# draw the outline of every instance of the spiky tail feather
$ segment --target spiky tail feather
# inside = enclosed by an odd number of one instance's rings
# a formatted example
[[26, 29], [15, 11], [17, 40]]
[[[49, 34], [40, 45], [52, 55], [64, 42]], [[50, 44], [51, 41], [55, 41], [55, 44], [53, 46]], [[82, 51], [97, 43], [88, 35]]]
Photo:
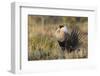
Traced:
[[81, 39], [82, 41], [82, 36], [78, 28], [79, 27], [73, 27], [71, 33], [70, 32], [69, 37], [67, 36], [66, 38], [68, 37], [68, 39], [66, 39], [66, 44], [65, 43], [66, 47], [65, 45], [66, 49], [66, 50], [70, 51], [70, 52], [75, 50], [79, 47], [80, 43]]

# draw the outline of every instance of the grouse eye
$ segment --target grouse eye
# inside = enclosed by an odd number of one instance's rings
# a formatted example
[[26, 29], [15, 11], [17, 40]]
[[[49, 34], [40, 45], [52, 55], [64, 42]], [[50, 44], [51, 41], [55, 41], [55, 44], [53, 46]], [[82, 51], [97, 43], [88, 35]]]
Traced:
[[63, 25], [59, 25], [59, 28], [65, 27]]

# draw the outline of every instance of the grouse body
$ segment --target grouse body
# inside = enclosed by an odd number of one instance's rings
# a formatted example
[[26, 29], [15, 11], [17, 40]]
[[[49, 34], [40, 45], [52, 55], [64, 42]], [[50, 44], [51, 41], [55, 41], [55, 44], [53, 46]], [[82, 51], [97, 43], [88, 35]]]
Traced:
[[63, 51], [68, 50], [66, 51], [70, 51], [70, 52], [75, 50], [75, 48], [76, 50], [79, 45], [79, 35], [80, 35], [78, 30], [77, 27], [73, 27], [70, 32], [69, 32], [67, 27], [62, 25], [60, 25], [56, 32], [56, 37], [59, 45]]

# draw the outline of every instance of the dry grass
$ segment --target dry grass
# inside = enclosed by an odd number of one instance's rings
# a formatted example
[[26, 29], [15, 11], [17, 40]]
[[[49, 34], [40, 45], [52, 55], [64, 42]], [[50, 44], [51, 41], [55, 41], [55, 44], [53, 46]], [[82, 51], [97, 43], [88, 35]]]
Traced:
[[[77, 24], [82, 26], [79, 26], [81, 33], [81, 34], [83, 37], [83, 38], [80, 43], [80, 47], [76, 49], [77, 50], [71, 52], [67, 52], [67, 50], [64, 52], [61, 50], [57, 41], [55, 38], [54, 33], [58, 25], [59, 24], [51, 24], [53, 25], [49, 24], [44, 26], [40, 24], [39, 26], [38, 24], [29, 22], [28, 27], [28, 60], [45, 60], [60, 59], [74, 59], [87, 58], [88, 56], [88, 47], [87, 49], [88, 45], [88, 36], [87, 32], [88, 34], [87, 30], [88, 32], [87, 27], [88, 29], [87, 24], [87, 22]], [[71, 27], [70, 28], [71, 30]], [[82, 28], [83, 27], [85, 28]]]
[[39, 28], [38, 25], [35, 26], [31, 28], [33, 30], [29, 31], [29, 39], [28, 37], [29, 41], [28, 39], [29, 43], [28, 41], [29, 45], [28, 43], [29, 51], [29, 60], [39, 60], [54, 59], [60, 59], [67, 58], [65, 59], [70, 59], [74, 58], [72, 59], [79, 58], [86, 58], [87, 56], [87, 51], [88, 53], [87, 48], [87, 36], [85, 36], [85, 38], [81, 40], [81, 45], [82, 43], [81, 47], [80, 47], [76, 50], [70, 53], [69, 53], [66, 51], [63, 53], [60, 48], [54, 36], [54, 33], [55, 29], [49, 29], [53, 27], [52, 26], [57, 26], [55, 25], [51, 25], [51, 26], [47, 25], [47, 27], [43, 28], [40, 26]]

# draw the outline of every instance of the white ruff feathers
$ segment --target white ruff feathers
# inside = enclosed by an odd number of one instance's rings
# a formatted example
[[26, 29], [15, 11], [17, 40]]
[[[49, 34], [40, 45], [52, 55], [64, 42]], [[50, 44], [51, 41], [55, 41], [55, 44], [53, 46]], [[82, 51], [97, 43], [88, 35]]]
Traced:
[[65, 40], [65, 36], [67, 32], [68, 33], [67, 27], [65, 26], [61, 28], [58, 28], [55, 33], [55, 35], [58, 41], [62, 41], [61, 42]]
[[68, 33], [68, 30], [66, 26], [65, 26], [60, 29], [60, 30], [66, 33]]

